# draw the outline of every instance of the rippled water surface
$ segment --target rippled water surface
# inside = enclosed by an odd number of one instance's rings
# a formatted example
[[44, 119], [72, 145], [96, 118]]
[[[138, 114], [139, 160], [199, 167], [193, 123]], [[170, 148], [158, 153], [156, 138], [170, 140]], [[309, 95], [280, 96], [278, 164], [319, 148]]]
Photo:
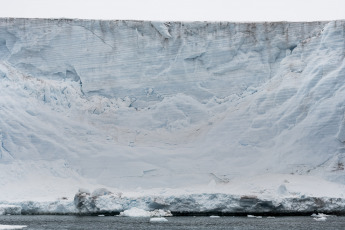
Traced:
[[281, 230], [286, 229], [292, 230], [296, 229], [311, 229], [315, 230], [332, 229], [345, 229], [345, 217], [338, 217], [334, 216], [328, 217], [326, 221], [322, 222], [315, 221], [312, 217], [278, 217], [271, 219], [264, 217], [262, 219], [242, 217], [222, 217], [218, 218], [202, 217], [168, 217], [168, 222], [150, 223], [149, 218], [136, 218], [109, 216], [102, 217], [94, 216], [43, 216], [0, 216], [0, 225], [27, 225], [27, 230], [35, 229], [38, 230], [49, 229], [53, 230], [68, 229], [88, 230], [95, 229], [99, 230], [104, 229], [136, 229], [140, 230], [145, 229], [183, 229], [187, 230], [196, 229], [200, 230], [205, 229], [210, 229], [214, 230], [223, 229], [234, 229], [238, 230], [259, 229], [277, 229]]

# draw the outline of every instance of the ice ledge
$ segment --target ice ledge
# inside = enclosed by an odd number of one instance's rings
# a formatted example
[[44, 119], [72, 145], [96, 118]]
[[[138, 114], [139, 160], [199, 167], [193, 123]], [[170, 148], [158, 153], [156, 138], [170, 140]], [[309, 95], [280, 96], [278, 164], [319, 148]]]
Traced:
[[250, 214], [255, 215], [281, 215], [308, 215], [319, 212], [328, 214], [345, 215], [345, 199], [341, 198], [319, 197], [291, 197], [279, 199], [261, 199], [255, 196], [241, 196], [217, 193], [218, 194], [203, 194], [191, 194], [187, 195], [159, 197], [153, 196], [131, 197], [122, 197], [112, 194], [95, 197], [90, 195], [84, 194], [81, 202], [78, 207], [74, 201], [62, 200], [51, 202], [34, 202], [30, 201], [14, 203], [6, 207], [14, 207], [21, 212], [6, 213], [15, 215], [26, 214], [34, 215], [43, 214], [86, 215], [118, 215], [122, 212], [135, 208], [144, 210], [149, 212], [160, 210], [171, 213], [175, 216], [207, 215], [237, 215], [241, 216]]
[[0, 215], [20, 215], [21, 213], [21, 206], [19, 205], [12, 205], [4, 204], [0, 204]]

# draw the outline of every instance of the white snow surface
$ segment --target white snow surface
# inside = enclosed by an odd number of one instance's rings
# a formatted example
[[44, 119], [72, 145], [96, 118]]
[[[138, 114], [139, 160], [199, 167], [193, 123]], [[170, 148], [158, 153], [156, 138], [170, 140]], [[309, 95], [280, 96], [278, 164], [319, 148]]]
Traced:
[[[105, 188], [117, 194], [123, 193], [125, 197], [153, 197], [167, 194], [181, 197], [196, 194], [254, 195], [264, 199], [279, 200], [291, 197], [323, 197], [344, 198], [345, 110], [345, 21], [294, 23], [285, 22], [265, 23], [104, 21], [57, 19], [17, 19], [5, 18], [0, 20], [0, 198], [3, 204], [20, 204], [26, 211], [40, 208], [54, 212], [76, 212], [72, 200], [75, 193], [81, 187], [90, 189]], [[106, 210], [127, 210], [121, 204], [107, 200], [112, 195], [104, 195], [96, 201]], [[203, 208], [212, 208], [214, 200], [203, 199]], [[98, 194], [107, 190], [98, 190]]]

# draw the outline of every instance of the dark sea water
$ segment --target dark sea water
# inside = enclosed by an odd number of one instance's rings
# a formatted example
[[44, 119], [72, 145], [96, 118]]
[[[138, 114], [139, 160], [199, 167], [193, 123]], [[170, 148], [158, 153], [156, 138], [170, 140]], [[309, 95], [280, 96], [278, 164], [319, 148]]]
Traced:
[[274, 219], [268, 219], [264, 217], [261, 219], [242, 217], [222, 217], [218, 218], [202, 217], [168, 217], [168, 222], [150, 223], [148, 218], [136, 218], [107, 216], [103, 217], [93, 216], [43, 216], [0, 216], [0, 224], [5, 225], [27, 225], [28, 227], [23, 229], [32, 230], [30, 229], [41, 230], [45, 229], [58, 230], [66, 229], [85, 230], [122, 229], [120, 230], [133, 229], [143, 230], [146, 229], [162, 229], [167, 230], [172, 229], [197, 230], [210, 229], [214, 230], [227, 229], [241, 230], [260, 229], [296, 230], [299, 229], [321, 230], [328, 229], [345, 229], [345, 217], [328, 217], [325, 222], [314, 221], [312, 217], [277, 217]]

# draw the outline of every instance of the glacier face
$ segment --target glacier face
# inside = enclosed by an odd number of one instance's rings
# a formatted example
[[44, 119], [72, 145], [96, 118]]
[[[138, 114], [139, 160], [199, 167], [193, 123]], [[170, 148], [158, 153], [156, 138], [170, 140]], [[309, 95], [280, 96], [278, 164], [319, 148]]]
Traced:
[[[271, 23], [181, 22], [105, 21], [56, 19], [0, 19], [0, 153], [1, 173], [0, 184], [7, 192], [17, 184], [35, 185], [34, 178], [43, 178], [34, 188], [35, 194], [55, 194], [70, 186], [74, 193], [76, 187], [92, 184], [100, 184], [111, 187], [122, 188], [182, 187], [192, 184], [206, 184], [211, 180], [221, 184], [231, 183], [234, 178], [259, 174], [307, 174], [344, 184], [344, 152], [345, 130], [344, 126], [345, 34], [345, 21], [296, 23], [280, 22]], [[12, 197], [9, 191], [3, 198]]]

